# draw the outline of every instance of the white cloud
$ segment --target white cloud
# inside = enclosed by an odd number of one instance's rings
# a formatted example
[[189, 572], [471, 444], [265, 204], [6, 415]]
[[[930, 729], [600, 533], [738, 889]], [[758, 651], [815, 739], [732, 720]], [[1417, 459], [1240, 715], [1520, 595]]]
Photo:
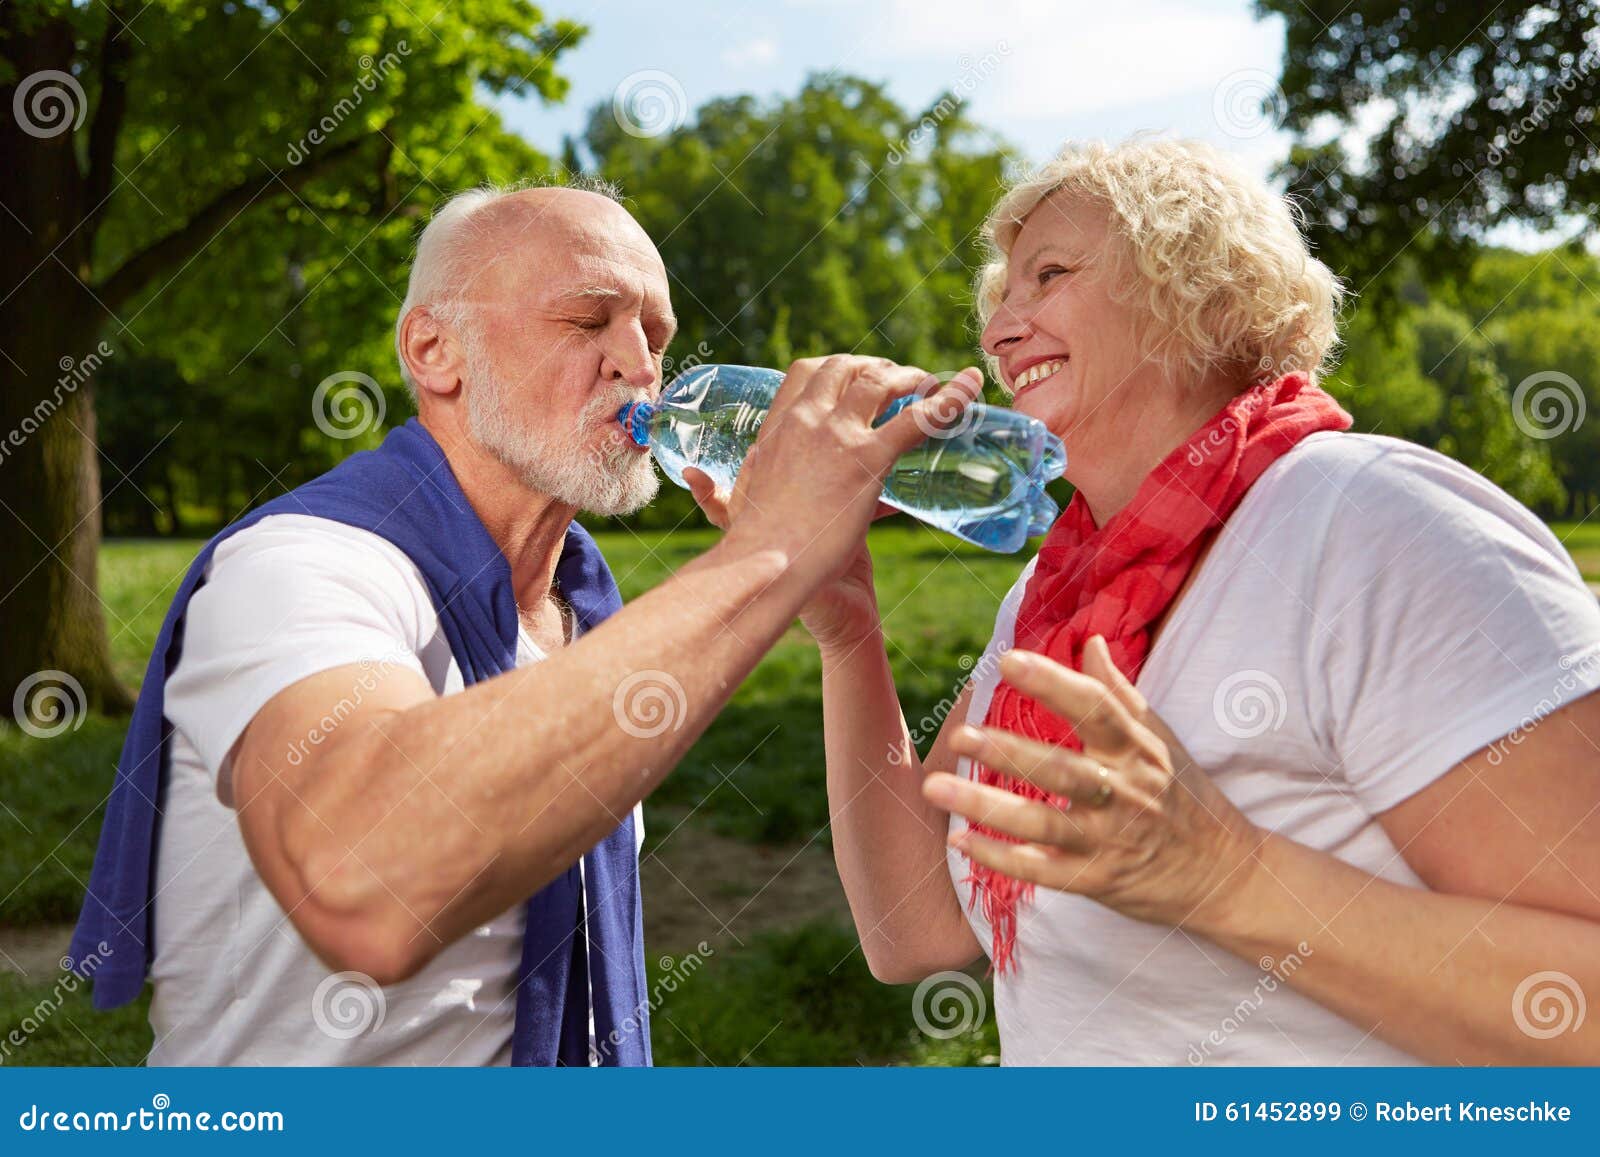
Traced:
[[721, 60], [726, 65], [737, 68], [771, 64], [778, 58], [777, 45], [769, 38], [756, 38], [730, 47], [721, 53]]
[[1103, 2], [1050, 3], [1045, 0], [995, 0], [980, 9], [968, 0], [893, 0], [892, 35], [885, 37], [880, 51], [901, 57], [949, 57], [954, 78], [961, 71], [957, 58], [1001, 54], [1003, 63], [986, 86], [984, 106], [1004, 120], [1079, 116], [1083, 114], [1150, 104], [1178, 94], [1208, 94], [1228, 75], [1242, 69], [1261, 69], [1276, 75], [1281, 60], [1282, 32], [1279, 21], [1256, 21], [1246, 5], [1179, 5], [1166, 0], [1122, 0], [1109, 10]]

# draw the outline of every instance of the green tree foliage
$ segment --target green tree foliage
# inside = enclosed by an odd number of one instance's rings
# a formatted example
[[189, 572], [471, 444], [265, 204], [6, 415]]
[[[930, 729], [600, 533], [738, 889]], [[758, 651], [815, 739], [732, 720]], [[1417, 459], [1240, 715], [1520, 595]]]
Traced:
[[1600, 303], [1586, 286], [1600, 283], [1589, 256], [1561, 248], [1531, 255], [1507, 250], [1484, 250], [1466, 276], [1431, 295], [1414, 283], [1403, 288], [1414, 301], [1381, 310], [1364, 303], [1345, 322], [1346, 356], [1326, 385], [1355, 416], [1358, 429], [1419, 441], [1460, 459], [1535, 509], [1580, 518], [1593, 508], [1600, 486], [1600, 396]]
[[[595, 109], [580, 146], [597, 172], [622, 184], [629, 206], [662, 250], [682, 328], [671, 353], [678, 365], [687, 359], [785, 366], [795, 358], [843, 351], [878, 355], [948, 373], [975, 362], [971, 283], [980, 260], [979, 227], [998, 193], [1011, 153], [963, 117], [958, 101], [944, 95], [925, 111], [906, 110], [875, 84], [853, 77], [813, 78], [794, 96], [765, 101], [749, 96], [711, 101], [677, 130], [655, 137], [636, 137], [622, 130], [609, 105]], [[683, 496], [667, 493], [645, 520], [670, 525], [690, 512]]]
[[116, 485], [125, 464], [96, 452], [94, 397], [101, 368], [63, 388], [60, 367], [81, 365], [100, 340], [110, 340], [117, 359], [158, 358], [172, 363], [162, 376], [129, 364], [124, 374], [194, 391], [179, 448], [211, 433], [206, 469], [189, 473], [190, 497], [217, 518], [315, 472], [354, 445], [321, 435], [310, 412], [313, 388], [332, 371], [364, 371], [393, 387], [385, 337], [399, 299], [415, 223], [441, 195], [486, 180], [524, 177], [547, 168], [546, 159], [506, 129], [480, 99], [484, 93], [528, 92], [553, 101], [566, 90], [554, 64], [584, 31], [521, 0], [328, 0], [317, 3], [8, 0], [0, 8], [0, 204], [0, 345], [8, 362], [0, 395], [0, 436], [22, 430], [0, 470], [0, 496], [22, 550], [0, 552], [1, 687], [6, 694], [32, 671], [53, 667], [74, 674], [94, 702], [125, 703], [109, 671], [96, 575], [101, 477]]
[[1487, 338], [1461, 314], [1440, 305], [1423, 310], [1417, 324], [1420, 358], [1431, 379], [1439, 384], [1445, 401], [1440, 423], [1427, 440], [1443, 452], [1470, 465], [1527, 505], [1548, 508], [1561, 504], [1565, 496], [1551, 465], [1547, 446], [1526, 436], [1515, 419], [1505, 378], [1496, 362]]
[[[1256, 0], [1258, 12], [1279, 16], [1287, 26], [1283, 73], [1285, 125], [1298, 139], [1288, 167], [1291, 189], [1311, 204], [1315, 238], [1333, 265], [1364, 289], [1406, 251], [1429, 264], [1436, 273], [1462, 273], [1473, 242], [1490, 226], [1514, 219], [1548, 227], [1575, 215], [1593, 220], [1600, 201], [1596, 116], [1600, 106], [1600, 48], [1593, 35], [1600, 13], [1594, 0], [1500, 3], [1441, 0]], [[1371, 286], [1385, 296], [1389, 283]]]
[[1479, 324], [1510, 391], [1511, 406], [1533, 438], [1546, 447], [1567, 496], [1566, 515], [1582, 518], [1600, 501], [1600, 261], [1573, 244], [1535, 253], [1487, 249], [1476, 259], [1470, 276], [1441, 288], [1441, 297], [1456, 302], [1460, 310]]
[[1344, 326], [1344, 353], [1336, 372], [1323, 384], [1353, 415], [1359, 430], [1415, 440], [1425, 438], [1428, 431], [1437, 427], [1444, 405], [1441, 389], [1424, 372], [1420, 362], [1419, 341], [1412, 313], [1380, 316], [1371, 309], [1361, 308], [1352, 313]]

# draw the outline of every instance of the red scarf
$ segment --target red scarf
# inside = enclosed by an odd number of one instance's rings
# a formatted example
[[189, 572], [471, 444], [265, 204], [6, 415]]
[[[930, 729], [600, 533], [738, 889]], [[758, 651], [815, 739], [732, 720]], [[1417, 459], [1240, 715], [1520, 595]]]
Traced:
[[[1148, 653], [1151, 627], [1168, 609], [1212, 533], [1224, 523], [1253, 483], [1277, 459], [1314, 431], [1348, 429], [1353, 418], [1301, 372], [1251, 387], [1231, 401], [1147, 476], [1129, 505], [1097, 529], [1081, 492], [1076, 495], [1045, 538], [1017, 615], [1014, 646], [1049, 656], [1072, 669], [1081, 670], [1083, 646], [1092, 635], [1103, 635], [1116, 666], [1135, 682]], [[1031, 898], [1033, 886], [972, 862], [972, 904], [980, 902], [993, 934], [993, 967], [1002, 974], [1015, 967], [1017, 905]], [[1077, 750], [1083, 745], [1069, 724], [1003, 682], [998, 685], [984, 723]], [[978, 781], [1063, 807], [1071, 802], [978, 765]], [[980, 833], [1005, 840], [1005, 835], [974, 824]]]

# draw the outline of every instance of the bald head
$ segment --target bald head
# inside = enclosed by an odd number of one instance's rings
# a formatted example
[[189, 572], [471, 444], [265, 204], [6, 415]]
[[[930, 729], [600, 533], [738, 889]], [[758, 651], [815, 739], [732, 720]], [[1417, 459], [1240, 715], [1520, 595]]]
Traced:
[[438, 211], [421, 236], [396, 331], [396, 350], [423, 424], [437, 433], [459, 432], [518, 473], [531, 487], [598, 514], [634, 508], [653, 491], [653, 471], [613, 419], [622, 404], [658, 396], [665, 348], [676, 330], [664, 264], [649, 237], [607, 187], [477, 190], [454, 197]]
[[436, 211], [420, 235], [404, 301], [396, 321], [396, 343], [402, 377], [414, 394], [417, 386], [399, 344], [402, 324], [415, 307], [427, 306], [444, 322], [464, 325], [476, 294], [478, 278], [507, 260], [536, 263], [547, 268], [567, 254], [582, 262], [609, 248], [622, 248], [660, 267], [660, 258], [647, 235], [620, 202], [616, 188], [606, 182], [593, 181], [581, 186], [543, 186], [515, 189], [484, 187], [457, 194]]
[[654, 246], [637, 222], [613, 196], [587, 189], [564, 187], [535, 187], [505, 194], [480, 205], [464, 222], [468, 244], [480, 250], [479, 256], [486, 261], [528, 245], [544, 249], [594, 248], [597, 240], [616, 241], [654, 252]]

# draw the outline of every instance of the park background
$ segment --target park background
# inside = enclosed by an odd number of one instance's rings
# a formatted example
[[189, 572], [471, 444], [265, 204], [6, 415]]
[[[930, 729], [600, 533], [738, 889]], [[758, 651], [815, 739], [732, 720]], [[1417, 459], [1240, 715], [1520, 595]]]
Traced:
[[[1600, 194], [1600, 40], [1595, 3], [1341, 3], [1318, 0], [1086, 3], [792, 0], [773, 4], [439, 0], [6, 0], [0, 10], [0, 689], [15, 720], [0, 724], [0, 1031], [28, 1027], [7, 1063], [139, 1064], [150, 1044], [144, 1001], [107, 1015], [64, 986], [59, 960], [84, 890], [130, 702], [173, 589], [206, 535], [380, 438], [410, 413], [394, 364], [391, 333], [417, 231], [440, 199], [481, 182], [591, 174], [615, 180], [663, 253], [681, 326], [667, 368], [692, 360], [767, 364], [843, 349], [949, 371], [976, 360], [970, 283], [981, 254], [978, 227], [1006, 177], [1048, 157], [1062, 140], [1164, 130], [1217, 143], [1296, 199], [1315, 249], [1352, 287], [1341, 365], [1327, 383], [1365, 430], [1411, 439], [1467, 462], [1547, 518], [1592, 583], [1600, 573], [1600, 271], [1594, 225]], [[648, 807], [644, 870], [648, 957], [659, 980], [653, 1039], [661, 1064], [992, 1063], [997, 1047], [981, 969], [957, 997], [984, 1009], [939, 1008], [868, 976], [832, 868], [823, 784], [817, 654], [797, 626], [760, 666]], [[988, 637], [994, 609], [1027, 557], [990, 555], [894, 520], [872, 532], [891, 657], [910, 722], [927, 744]], [[715, 539], [684, 494], [669, 487], [645, 513], [593, 523], [626, 597], [648, 589]]]

